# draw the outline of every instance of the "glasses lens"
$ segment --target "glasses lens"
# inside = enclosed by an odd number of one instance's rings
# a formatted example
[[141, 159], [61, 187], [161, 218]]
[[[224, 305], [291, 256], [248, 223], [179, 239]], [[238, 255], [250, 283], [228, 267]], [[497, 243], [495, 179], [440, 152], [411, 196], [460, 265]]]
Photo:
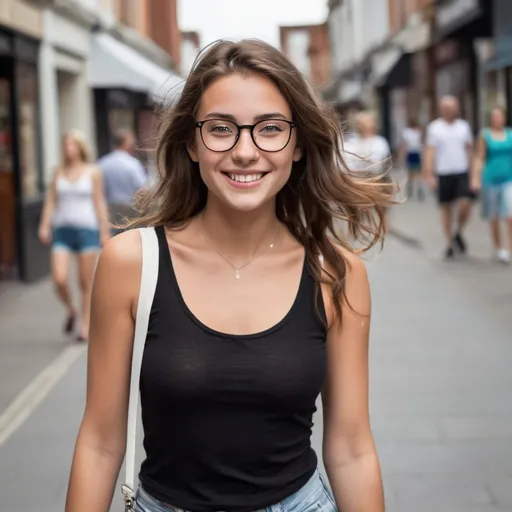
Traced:
[[236, 124], [225, 120], [212, 120], [214, 119], [205, 121], [202, 127], [202, 136], [205, 146], [212, 151], [227, 151], [233, 147], [237, 139], [238, 130]]
[[291, 127], [289, 123], [281, 120], [264, 120], [257, 124], [254, 129], [254, 139], [257, 145], [261, 150], [270, 152], [283, 150], [282, 149], [289, 143]]

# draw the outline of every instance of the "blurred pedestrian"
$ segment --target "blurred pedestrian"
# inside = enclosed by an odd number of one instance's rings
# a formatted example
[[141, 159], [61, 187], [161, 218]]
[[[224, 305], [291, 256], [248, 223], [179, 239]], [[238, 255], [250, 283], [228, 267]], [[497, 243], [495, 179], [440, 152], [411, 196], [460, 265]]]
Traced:
[[[490, 127], [483, 130], [477, 142], [477, 150], [472, 178], [472, 189], [478, 192], [481, 188], [482, 209], [483, 217], [490, 222], [492, 240], [497, 261], [510, 264], [512, 248], [512, 130], [506, 126], [505, 111], [501, 108], [494, 108], [490, 117]], [[502, 244], [500, 220], [505, 220], [508, 237], [508, 246]]]
[[141, 162], [133, 156], [136, 140], [134, 133], [127, 129], [120, 129], [114, 135], [114, 150], [100, 159], [98, 163], [104, 176], [106, 197], [108, 204], [110, 220], [114, 227], [113, 234], [117, 234], [123, 230], [119, 226], [134, 218], [136, 213], [133, 207], [134, 197], [137, 192], [147, 184], [147, 174]]
[[73, 334], [78, 314], [73, 302], [69, 287], [69, 272], [72, 254], [77, 255], [81, 301], [81, 309], [80, 326], [78, 330], [78, 340], [84, 341], [88, 340], [90, 309], [90, 298], [93, 276], [98, 252], [110, 237], [104, 193], [102, 176], [98, 168], [90, 162], [89, 152], [84, 135], [77, 131], [72, 131], [63, 136], [63, 163], [56, 170], [51, 184], [48, 189], [39, 228], [39, 237], [42, 243], [51, 244], [51, 267], [53, 281], [59, 297], [67, 310], [67, 317], [64, 328], [66, 334]]
[[398, 160], [401, 164], [406, 169], [408, 177], [407, 183], [408, 193], [408, 197], [412, 198], [416, 195], [420, 201], [424, 199], [424, 195], [423, 182], [421, 172], [421, 157], [423, 150], [423, 142], [424, 136], [423, 131], [416, 118], [412, 117], [402, 132], [401, 143]]
[[[440, 117], [429, 124], [427, 129], [426, 144], [423, 169], [424, 179], [433, 190], [437, 190], [437, 194], [442, 214], [442, 224], [447, 243], [445, 254], [446, 259], [454, 258], [455, 250], [463, 254], [467, 252], [467, 244], [463, 236], [463, 232], [471, 213], [471, 200], [472, 196], [469, 180], [469, 172], [472, 164], [473, 150], [473, 136], [469, 124], [459, 117], [459, 102], [457, 98], [452, 96], [444, 96], [440, 101], [439, 105]], [[457, 207], [457, 216], [454, 230], [454, 211]]]
[[[389, 144], [383, 136], [378, 134], [378, 126], [376, 117], [373, 112], [365, 111], [361, 111], [355, 117], [354, 121], [355, 131], [349, 139], [345, 140], [344, 149], [344, 157], [346, 165], [351, 172], [359, 173], [363, 176], [380, 176], [384, 182], [390, 182], [391, 178], [389, 172], [391, 169], [391, 152]], [[387, 209], [384, 212], [384, 231], [388, 231], [389, 218]]]
[[340, 169], [339, 121], [310, 91], [301, 73], [274, 47], [257, 41], [219, 42], [210, 46], [197, 62], [174, 109], [168, 113], [158, 149], [162, 180], [141, 205], [143, 217], [135, 224], [155, 226], [159, 247], [159, 271], [155, 297], [138, 297], [141, 271], [141, 244], [138, 231], [132, 229], [114, 238], [101, 256], [95, 281], [87, 404], [76, 447], [66, 508], [67, 512], [107, 512], [124, 454], [129, 381], [137, 301], [150, 301], [152, 307], [140, 381], [146, 457], [140, 473], [135, 511], [279, 510], [285, 512], [337, 511], [336, 505], [318, 468], [310, 437], [316, 399], [322, 391], [324, 418], [324, 462], [338, 507], [345, 512], [384, 512], [384, 502], [379, 465], [370, 427], [368, 408], [368, 345], [370, 314], [370, 295], [364, 263], [332, 227], [336, 219], [346, 219], [358, 241], [370, 229], [373, 243], [379, 239], [382, 227], [374, 212], [391, 201], [388, 189], [364, 180], [355, 180]]

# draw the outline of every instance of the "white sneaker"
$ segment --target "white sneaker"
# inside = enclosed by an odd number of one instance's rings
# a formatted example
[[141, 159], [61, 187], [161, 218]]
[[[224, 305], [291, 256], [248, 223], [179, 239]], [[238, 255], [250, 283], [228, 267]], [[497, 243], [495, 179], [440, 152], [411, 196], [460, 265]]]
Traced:
[[509, 251], [505, 249], [499, 249], [496, 253], [496, 260], [501, 263], [509, 264], [511, 261], [511, 257]]

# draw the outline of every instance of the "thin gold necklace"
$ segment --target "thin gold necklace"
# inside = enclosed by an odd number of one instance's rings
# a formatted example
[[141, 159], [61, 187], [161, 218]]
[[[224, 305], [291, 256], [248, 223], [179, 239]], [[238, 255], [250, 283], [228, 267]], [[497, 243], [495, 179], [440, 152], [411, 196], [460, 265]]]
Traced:
[[241, 276], [240, 271], [254, 261], [258, 257], [270, 249], [274, 248], [277, 237], [279, 233], [279, 224], [278, 222], [275, 236], [273, 242], [255, 255], [247, 262], [239, 266], [234, 265], [222, 254], [216, 249], [206, 236], [204, 232], [204, 224], [203, 227], [203, 237], [206, 243], [227, 263], [235, 270], [235, 278], [238, 280]]

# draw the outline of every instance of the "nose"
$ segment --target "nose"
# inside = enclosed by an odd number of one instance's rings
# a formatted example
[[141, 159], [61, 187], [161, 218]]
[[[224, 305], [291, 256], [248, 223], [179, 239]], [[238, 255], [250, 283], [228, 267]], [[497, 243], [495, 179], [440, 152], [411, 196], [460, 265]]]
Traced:
[[241, 164], [247, 163], [251, 163], [255, 161], [259, 158], [259, 151], [252, 139], [251, 135], [250, 130], [246, 129], [245, 130], [241, 130], [239, 138], [232, 152], [232, 156], [233, 160], [238, 162]]

